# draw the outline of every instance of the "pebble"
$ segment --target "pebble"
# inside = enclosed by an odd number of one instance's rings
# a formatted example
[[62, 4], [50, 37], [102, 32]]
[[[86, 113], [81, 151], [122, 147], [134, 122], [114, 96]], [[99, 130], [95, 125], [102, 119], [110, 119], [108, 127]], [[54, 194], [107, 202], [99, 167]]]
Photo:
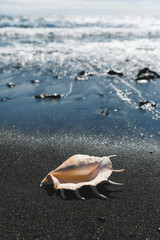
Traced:
[[146, 68], [144, 68], [140, 70], [139, 71], [137, 75], [136, 81], [138, 82], [145, 81], [143, 80], [149, 81], [156, 78], [160, 78], [160, 75], [154, 71], [150, 70], [147, 66]]
[[11, 88], [15, 87], [15, 83], [11, 82], [7, 83], [7, 85], [10, 89]]
[[99, 216], [98, 221], [99, 221], [103, 223], [106, 221], [106, 217], [104, 216], [100, 217]]
[[89, 76], [93, 76], [93, 73], [89, 72], [82, 70], [84, 71], [78, 72], [80, 73], [77, 75], [81, 76], [85, 76], [83, 75]]
[[89, 76], [90, 77], [93, 76], [93, 73], [89, 72], [82, 70], [84, 71], [79, 72], [76, 78], [74, 79], [77, 80], [87, 80]]
[[2, 102], [10, 99], [11, 98], [5, 97], [4, 98], [0, 98], [0, 102], [1, 100]]
[[106, 109], [105, 109], [101, 111], [101, 114], [105, 116], [108, 115], [109, 111]]
[[156, 107], [156, 103], [149, 101], [145, 100], [147, 101], [143, 101], [139, 102], [139, 107], [143, 109], [151, 108], [152, 107]]
[[31, 83], [35, 84], [33, 83], [39, 83], [41, 81], [37, 79], [33, 80], [31, 80]]
[[133, 232], [129, 232], [129, 236], [132, 237], [134, 237], [134, 233]]
[[81, 76], [85, 75], [85, 71], [81, 71], [81, 73], [80, 71], [78, 75]]
[[110, 69], [107, 73], [110, 75], [116, 75], [120, 76], [120, 77], [124, 75], [122, 72], [119, 72], [111, 69], [111, 71]]
[[159, 74], [154, 71], [150, 70], [147, 66], [146, 68], [144, 68], [140, 70], [139, 71], [137, 75], [138, 76], [140, 76], [144, 74], [148, 74], [149, 73], [154, 75], [158, 77], [160, 76]]
[[61, 95], [56, 93], [52, 94], [44, 94], [36, 95], [35, 98], [40, 99], [60, 99], [61, 97]]

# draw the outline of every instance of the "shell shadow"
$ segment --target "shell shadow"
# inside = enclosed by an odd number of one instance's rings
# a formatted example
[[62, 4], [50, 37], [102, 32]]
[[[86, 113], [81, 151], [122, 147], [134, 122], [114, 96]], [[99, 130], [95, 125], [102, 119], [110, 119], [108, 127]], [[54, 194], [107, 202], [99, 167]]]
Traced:
[[47, 193], [50, 197], [54, 195], [56, 192], [56, 191], [53, 186], [53, 184], [50, 184], [42, 186], [46, 191]]
[[[111, 184], [103, 183], [99, 183], [101, 184], [97, 185], [97, 189], [99, 192], [100, 193], [107, 197], [108, 198], [112, 198], [121, 199], [121, 197], [117, 196], [113, 195], [115, 196], [111, 195], [114, 193], [119, 193], [123, 191], [124, 190], [115, 190], [109, 189], [106, 187], [110, 185]], [[94, 194], [92, 190], [89, 186], [86, 186], [82, 187], [79, 191], [82, 196], [86, 198], [84, 199], [96, 199], [107, 200], [105, 199], [99, 198], [99, 197], [95, 195], [95, 192]]]
[[[124, 190], [118, 190], [110, 189], [112, 190], [107, 189], [107, 185], [108, 186], [111, 184], [104, 183], [100, 183], [97, 187], [97, 189], [100, 193], [104, 195], [108, 198], [121, 199], [121, 198], [122, 197], [110, 195], [114, 193], [119, 193], [123, 191]], [[95, 195], [89, 186], [85, 186], [79, 189], [79, 191], [81, 196], [85, 197], [86, 201], [88, 199], [99, 199], [99, 197]], [[47, 193], [51, 198], [55, 193], [56, 195], [56, 196], [61, 198], [61, 196], [60, 191], [56, 191], [53, 186], [53, 184], [49, 184], [42, 187], [47, 191]], [[78, 198], [75, 195], [74, 191], [70, 190], [65, 190], [66, 201], [67, 200], [73, 200]]]

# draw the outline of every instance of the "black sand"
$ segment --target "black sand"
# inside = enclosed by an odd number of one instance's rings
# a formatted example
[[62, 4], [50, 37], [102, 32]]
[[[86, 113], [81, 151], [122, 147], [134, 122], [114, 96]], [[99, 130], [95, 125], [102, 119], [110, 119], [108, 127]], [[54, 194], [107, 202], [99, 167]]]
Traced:
[[[130, 142], [119, 145], [113, 141], [113, 144], [100, 142], [97, 146], [96, 140], [76, 137], [75, 141], [72, 137], [57, 137], [56, 141], [50, 138], [37, 138], [1, 131], [0, 146], [1, 174], [1, 214], [0, 223], [1, 229], [0, 240], [35, 239], [78, 239], [145, 239], [156, 240], [160, 239], [160, 187], [159, 183], [160, 167], [160, 151], [157, 143], [148, 143], [144, 145]], [[51, 186], [40, 188], [39, 186], [40, 182], [50, 170], [56, 167], [70, 156], [76, 153], [87, 154], [101, 156], [105, 155], [118, 154], [117, 158], [112, 159], [113, 167], [116, 169], [125, 168], [125, 173], [112, 173], [111, 180], [124, 183], [124, 186], [117, 186], [102, 184], [98, 185], [98, 190], [107, 196], [107, 200], [98, 199], [87, 186], [80, 190], [81, 195], [85, 197], [86, 201], [79, 201], [72, 192], [66, 191], [67, 200], [62, 200], [59, 192], [55, 192]]]

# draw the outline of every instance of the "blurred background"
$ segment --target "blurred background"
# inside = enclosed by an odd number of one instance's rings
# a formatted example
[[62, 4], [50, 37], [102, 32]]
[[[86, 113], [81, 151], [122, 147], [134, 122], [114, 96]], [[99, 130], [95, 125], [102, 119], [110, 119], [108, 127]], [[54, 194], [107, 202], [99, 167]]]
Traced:
[[22, 15], [50, 15], [57, 14], [55, 15], [70, 14], [79, 14], [96, 15], [94, 14], [101, 15], [119, 15], [117, 16], [123, 15], [127, 15], [134, 14], [132, 15], [153, 16], [160, 16], [159, 10], [160, 8], [160, 4], [158, 0], [113, 0], [115, 1], [107, 0], [62, 0], [57, 1], [55, 0], [45, 0], [47, 1], [39, 0], [28, 1], [20, 0], [0, 0], [1, 8], [1, 14]]
[[137, 137], [144, 141], [145, 137], [149, 139], [159, 138], [160, 132], [159, 128], [160, 110], [160, 37], [160, 4], [158, 0], [148, 1], [119, 0], [115, 1], [103, 0], [61, 0], [57, 1], [51, 0], [44, 1], [0, 0], [0, 7], [0, 123], [2, 128], [21, 132], [38, 134], [39, 132], [49, 135], [65, 133], [94, 134], [105, 137], [109, 136], [110, 141], [115, 136], [121, 138], [126, 134], [129, 142]]

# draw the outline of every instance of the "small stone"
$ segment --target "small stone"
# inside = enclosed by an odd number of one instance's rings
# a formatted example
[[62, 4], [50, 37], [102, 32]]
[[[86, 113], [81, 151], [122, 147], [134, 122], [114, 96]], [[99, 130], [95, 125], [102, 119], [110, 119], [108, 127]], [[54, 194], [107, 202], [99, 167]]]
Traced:
[[102, 97], [105, 95], [101, 93], [100, 94], [99, 92], [99, 96]]
[[43, 94], [39, 94], [41, 95], [35, 95], [35, 98], [40, 99], [41, 99], [45, 98]]
[[140, 70], [139, 71], [137, 75], [136, 81], [139, 82], [144, 81], [144, 80], [148, 81], [152, 80], [156, 78], [160, 78], [160, 75], [154, 71], [150, 70], [147, 66], [146, 68], [144, 68]]
[[108, 71], [108, 74], [112, 76], [112, 75], [116, 75], [120, 76], [120, 77], [124, 75], [122, 72], [119, 72], [111, 69], [111, 70]]
[[77, 76], [76, 75], [75, 80], [87, 80], [89, 76], [90, 77], [94, 75], [94, 74], [90, 72], [84, 71], [80, 71], [82, 72], [79, 72]]
[[108, 115], [109, 111], [106, 109], [105, 109], [101, 111], [101, 114], [105, 116]]
[[140, 70], [139, 71], [137, 75], [138, 77], [143, 75], [146, 74], [151, 74], [155, 76], [156, 77], [160, 77], [160, 75], [154, 71], [150, 70], [147, 66], [146, 68], [144, 68]]
[[143, 74], [149, 73], [150, 71], [150, 70], [147, 66], [146, 68], [140, 69], [137, 75], [137, 76], [141, 76]]
[[104, 216], [100, 217], [99, 216], [98, 221], [99, 221], [103, 223], [106, 221], [106, 217]]
[[35, 84], [33, 83], [39, 83], [41, 81], [37, 79], [33, 80], [31, 80], [31, 83]]
[[52, 94], [44, 94], [36, 95], [35, 98], [40, 99], [60, 99], [61, 97], [61, 95], [56, 93]]
[[2, 100], [2, 102], [10, 99], [6, 97], [3, 98], [0, 98], [0, 103]]
[[77, 75], [81, 76], [85, 75], [85, 71], [84, 70], [78, 73], [80, 74]]
[[11, 82], [7, 83], [7, 85], [10, 89], [11, 88], [15, 87], [15, 83]]
[[133, 232], [129, 232], [129, 236], [132, 237], [134, 237], [134, 233]]
[[139, 107], [143, 109], [148, 109], [152, 107], [156, 107], [156, 103], [149, 101], [142, 101], [140, 102], [139, 103]]
[[94, 76], [95, 75], [91, 72], [89, 72], [86, 74], [90, 77]]

